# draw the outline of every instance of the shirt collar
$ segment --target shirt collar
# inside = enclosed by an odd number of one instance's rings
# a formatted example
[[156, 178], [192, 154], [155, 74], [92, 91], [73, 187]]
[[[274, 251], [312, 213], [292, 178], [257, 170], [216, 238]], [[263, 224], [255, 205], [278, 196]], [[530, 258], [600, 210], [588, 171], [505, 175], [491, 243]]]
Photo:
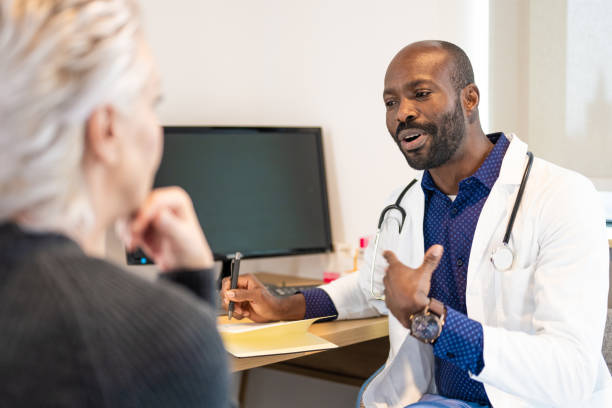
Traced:
[[[479, 181], [490, 190], [494, 184], [498, 177], [502, 162], [507, 149], [510, 143], [507, 137], [502, 132], [487, 134], [487, 138], [495, 145], [485, 160], [473, 175], [465, 179], [465, 180], [473, 178]], [[421, 185], [424, 191], [433, 191], [438, 189], [434, 182], [429, 170], [425, 170], [422, 178]]]

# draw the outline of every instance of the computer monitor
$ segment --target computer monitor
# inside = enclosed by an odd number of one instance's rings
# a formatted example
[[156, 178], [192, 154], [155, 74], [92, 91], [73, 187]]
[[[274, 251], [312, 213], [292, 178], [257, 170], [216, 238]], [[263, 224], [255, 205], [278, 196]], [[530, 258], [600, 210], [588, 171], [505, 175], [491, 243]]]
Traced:
[[[164, 155], [155, 179], [155, 187], [178, 185], [185, 189], [192, 198], [198, 218], [216, 258], [222, 260], [237, 252], [241, 252], [244, 258], [266, 257], [327, 252], [331, 250], [331, 234], [322, 141], [320, 127], [164, 127]], [[128, 263], [134, 264], [149, 263], [145, 255], [139, 254], [128, 254]]]

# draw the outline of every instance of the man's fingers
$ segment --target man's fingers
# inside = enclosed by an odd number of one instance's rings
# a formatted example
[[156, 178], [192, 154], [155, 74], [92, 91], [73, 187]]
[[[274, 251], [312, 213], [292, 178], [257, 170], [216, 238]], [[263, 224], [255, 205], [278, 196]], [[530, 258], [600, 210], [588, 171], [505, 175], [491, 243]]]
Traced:
[[247, 274], [243, 275], [239, 275], [237, 281], [237, 287], [240, 288], [247, 289], [252, 287], [251, 279], [251, 275]]
[[231, 282], [229, 277], [224, 277], [222, 281], [222, 288], [221, 286], [222, 291], [226, 291], [230, 289], [230, 286]]
[[426, 253], [424, 259], [423, 263], [421, 267], [425, 272], [432, 273], [436, 269], [441, 259], [443, 252], [443, 247], [437, 244], [430, 247]]
[[232, 318], [236, 319], [237, 320], [241, 320], [245, 317], [240, 314], [235, 312], [233, 313], [232, 314]]
[[259, 296], [259, 291], [252, 290], [238, 289], [227, 290], [226, 294], [227, 298], [231, 301], [238, 302], [243, 302], [252, 301], [256, 300]]
[[248, 315], [248, 312], [246, 311], [248, 307], [248, 303], [246, 306], [246, 308], [240, 303], [235, 303], [234, 305], [234, 309], [233, 313], [235, 313], [245, 317]]
[[[251, 289], [255, 288], [252, 281], [251, 275], [247, 274], [243, 276], [239, 276], [237, 282], [236, 289]], [[226, 277], [222, 279], [221, 291], [224, 293], [231, 290], [231, 277]]]
[[249, 274], [244, 274], [246, 275], [239, 275], [237, 283], [237, 287], [243, 289], [250, 289], [250, 290], [258, 288], [262, 286], [263, 286], [257, 278], [253, 275]]
[[259, 281], [253, 276], [249, 274], [238, 277], [237, 284], [237, 288], [231, 290], [231, 281], [230, 277], [227, 277], [222, 280], [222, 286], [221, 293], [226, 303], [230, 301], [238, 302], [255, 300], [253, 299], [257, 296], [253, 293], [259, 286]]
[[389, 250], [385, 250], [387, 251], [384, 251], [383, 256], [385, 258], [389, 265], [391, 265], [395, 263], [399, 263], [400, 262], [394, 252]]

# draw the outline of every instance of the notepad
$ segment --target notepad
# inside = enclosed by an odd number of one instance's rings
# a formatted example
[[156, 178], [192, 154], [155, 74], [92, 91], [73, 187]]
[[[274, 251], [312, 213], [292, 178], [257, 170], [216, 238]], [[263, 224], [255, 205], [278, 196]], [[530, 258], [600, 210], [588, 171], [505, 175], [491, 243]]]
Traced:
[[227, 351], [236, 357], [248, 357], [290, 353], [329, 349], [338, 347], [337, 345], [308, 332], [309, 327], [316, 321], [323, 318], [313, 318], [304, 320], [269, 323], [249, 323], [245, 322], [220, 324], [218, 328]]

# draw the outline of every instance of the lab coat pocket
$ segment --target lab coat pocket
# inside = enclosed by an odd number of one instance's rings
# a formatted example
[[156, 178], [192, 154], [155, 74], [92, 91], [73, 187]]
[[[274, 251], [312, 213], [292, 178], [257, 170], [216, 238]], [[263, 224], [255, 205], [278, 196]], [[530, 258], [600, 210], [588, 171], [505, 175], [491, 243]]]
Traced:
[[529, 331], [528, 328], [531, 327], [531, 317], [535, 308], [534, 293], [534, 278], [535, 264], [522, 268], [513, 268], [507, 271], [496, 271], [496, 284], [499, 296], [497, 304], [498, 322], [506, 328], [513, 330], [522, 330]]

